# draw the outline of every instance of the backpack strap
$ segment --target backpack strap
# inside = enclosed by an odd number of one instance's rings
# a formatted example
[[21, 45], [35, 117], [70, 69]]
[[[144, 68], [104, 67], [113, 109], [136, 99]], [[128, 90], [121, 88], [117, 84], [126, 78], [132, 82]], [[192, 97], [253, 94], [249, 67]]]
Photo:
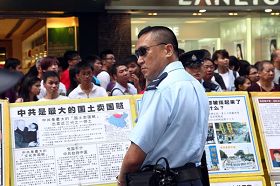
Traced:
[[119, 88], [113, 88], [110, 93], [109, 96], [113, 96], [112, 95], [115, 90], [119, 90], [124, 96], [126, 94]]
[[214, 73], [215, 81], [220, 85], [223, 90], [226, 90], [226, 87], [224, 82], [222, 76], [217, 73]]
[[233, 71], [234, 78], [236, 79], [237, 73], [236, 71]]

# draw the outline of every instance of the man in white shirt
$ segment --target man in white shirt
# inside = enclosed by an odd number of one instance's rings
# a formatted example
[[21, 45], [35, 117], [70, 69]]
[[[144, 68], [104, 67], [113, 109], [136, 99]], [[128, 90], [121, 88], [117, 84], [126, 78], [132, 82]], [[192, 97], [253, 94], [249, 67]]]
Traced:
[[46, 91], [46, 95], [37, 101], [46, 101], [55, 100], [59, 100], [70, 99], [67, 96], [59, 95], [58, 91], [60, 80], [60, 78], [57, 72], [53, 71], [45, 71], [47, 72], [43, 73], [43, 86], [45, 87]]
[[77, 71], [76, 78], [80, 83], [68, 96], [71, 99], [91, 98], [98, 97], [104, 97], [108, 96], [108, 95], [105, 89], [102, 87], [95, 85], [92, 83], [93, 73], [93, 68], [91, 64], [87, 62], [81, 61], [83, 62], [78, 63], [75, 67]]
[[97, 77], [100, 81], [101, 87], [103, 87], [106, 91], [108, 84], [109, 84], [111, 79], [109, 73], [108, 73], [113, 64], [116, 62], [113, 52], [114, 51], [108, 50], [104, 50], [100, 55], [102, 62], [102, 70], [97, 76]]
[[129, 82], [128, 84], [130, 75], [128, 69], [126, 65], [121, 63], [117, 63], [119, 64], [115, 64], [112, 66], [111, 73], [116, 83], [112, 90], [111, 91], [111, 96], [130, 95], [137, 94], [137, 89], [130, 83]]
[[[53, 71], [57, 73], [58, 73], [58, 65], [59, 61], [55, 57], [51, 57], [47, 56], [49, 57], [45, 57], [41, 59], [40, 60], [38, 66], [40, 66], [42, 73], [43, 74], [48, 71]], [[42, 97], [46, 96], [47, 92], [42, 79], [41, 83], [41, 87], [39, 95], [36, 97], [39, 99], [44, 98]], [[65, 96], [66, 94], [66, 88], [64, 84], [60, 82], [59, 81], [58, 94], [61, 95]]]

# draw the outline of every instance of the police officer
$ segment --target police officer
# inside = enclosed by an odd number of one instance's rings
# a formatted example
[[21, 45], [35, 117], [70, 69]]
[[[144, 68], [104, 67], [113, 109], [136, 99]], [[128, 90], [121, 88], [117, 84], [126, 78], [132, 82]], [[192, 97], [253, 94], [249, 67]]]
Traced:
[[[142, 99], [142, 102], [137, 123], [130, 136], [131, 144], [124, 158], [118, 180], [119, 185], [125, 185], [125, 177], [126, 173], [136, 172], [142, 167], [146, 165], [154, 165], [160, 157], [164, 157], [168, 160], [170, 167], [174, 169], [180, 167], [185, 171], [179, 172], [179, 176], [176, 184], [180, 186], [191, 185], [198, 186], [202, 185], [201, 181], [201, 177], [192, 173], [200, 171], [199, 167], [206, 140], [208, 127], [208, 99], [201, 84], [189, 74], [185, 72], [183, 65], [178, 59], [178, 45], [176, 37], [172, 31], [167, 27], [159, 26], [150, 27], [150, 25], [139, 32], [135, 53], [138, 58], [138, 62], [145, 77], [150, 83], [147, 87]], [[188, 171], [190, 167], [198, 171]], [[185, 173], [190, 176], [183, 176]]]
[[[179, 59], [183, 64], [184, 67], [186, 71], [196, 78], [203, 86], [206, 92], [221, 92], [222, 90], [219, 84], [211, 80], [212, 77], [213, 77], [214, 73], [214, 64], [211, 60], [210, 58], [206, 58], [205, 56], [207, 56], [208, 52], [207, 50], [192, 50], [181, 55]], [[211, 77], [208, 76], [213, 76]]]

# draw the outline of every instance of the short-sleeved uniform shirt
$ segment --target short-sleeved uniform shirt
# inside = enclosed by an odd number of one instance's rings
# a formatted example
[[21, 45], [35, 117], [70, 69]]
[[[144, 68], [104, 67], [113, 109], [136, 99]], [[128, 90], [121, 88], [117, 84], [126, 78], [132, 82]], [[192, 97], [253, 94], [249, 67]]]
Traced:
[[197, 80], [185, 71], [183, 66], [180, 61], [169, 63], [162, 73], [166, 72], [168, 73], [167, 77], [162, 80], [156, 89], [146, 91], [143, 96], [137, 124], [130, 135], [130, 140], [141, 148], [147, 155], [142, 166], [149, 164], [155, 164], [160, 157], [164, 157], [168, 159], [171, 168], [179, 167], [184, 165], [189, 162], [198, 163], [200, 162], [206, 141], [208, 126], [208, 116], [209, 112], [208, 99], [202, 86]]

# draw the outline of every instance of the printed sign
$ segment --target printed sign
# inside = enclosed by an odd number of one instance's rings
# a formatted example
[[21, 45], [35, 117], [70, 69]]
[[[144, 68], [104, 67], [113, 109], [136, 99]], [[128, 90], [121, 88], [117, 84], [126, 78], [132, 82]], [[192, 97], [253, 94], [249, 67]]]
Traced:
[[6, 100], [0, 100], [0, 185], [2, 186], [11, 184], [10, 183], [10, 163], [9, 165], [10, 159], [10, 148], [9, 121], [9, 112], [8, 101]]
[[130, 99], [123, 96], [120, 98], [108, 98], [77, 100], [65, 100], [58, 102], [46, 102], [23, 104], [14, 104], [10, 107], [11, 119], [12, 145], [14, 172], [14, 185], [28, 186], [33, 185], [42, 185], [46, 186], [51, 185], [75, 185], [106, 184], [115, 183], [124, 155], [130, 144], [128, 136], [132, 128], [133, 119], [131, 110]]
[[237, 175], [243, 173], [254, 174], [259, 174], [262, 172], [257, 145], [255, 138], [254, 128], [251, 117], [251, 112], [249, 106], [248, 95], [240, 93], [209, 93], [209, 107], [210, 111], [209, 116], [209, 121], [208, 134], [205, 148], [208, 168], [211, 177], [220, 176], [226, 176], [229, 174], [239, 176]]
[[251, 93], [256, 116], [260, 132], [261, 140], [264, 151], [266, 163], [269, 173], [272, 175], [280, 176], [280, 129], [279, 125], [280, 117], [280, 92], [274, 93]]
[[74, 26], [72, 27], [54, 28], [48, 28], [48, 55], [53, 56], [63, 56], [64, 52], [68, 50], [75, 50], [75, 28]]

